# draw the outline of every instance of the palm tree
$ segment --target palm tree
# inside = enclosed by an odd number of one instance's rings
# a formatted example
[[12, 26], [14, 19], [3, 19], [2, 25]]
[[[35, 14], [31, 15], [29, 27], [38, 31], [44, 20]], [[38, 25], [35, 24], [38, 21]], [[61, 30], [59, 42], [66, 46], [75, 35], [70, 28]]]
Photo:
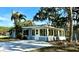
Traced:
[[17, 38], [18, 33], [21, 32], [21, 28], [20, 24], [21, 20], [27, 20], [25, 18], [26, 16], [18, 12], [12, 12], [11, 20], [14, 20], [15, 27], [16, 37]]
[[20, 22], [21, 27], [25, 27], [34, 25], [34, 24], [31, 20], [27, 20], [23, 22]]

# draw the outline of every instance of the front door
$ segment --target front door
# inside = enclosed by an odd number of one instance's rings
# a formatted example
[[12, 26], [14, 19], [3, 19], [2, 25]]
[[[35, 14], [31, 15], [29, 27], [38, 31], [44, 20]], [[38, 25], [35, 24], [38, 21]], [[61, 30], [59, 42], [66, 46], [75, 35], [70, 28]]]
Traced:
[[35, 34], [35, 40], [39, 40], [39, 36], [38, 29], [36, 29]]

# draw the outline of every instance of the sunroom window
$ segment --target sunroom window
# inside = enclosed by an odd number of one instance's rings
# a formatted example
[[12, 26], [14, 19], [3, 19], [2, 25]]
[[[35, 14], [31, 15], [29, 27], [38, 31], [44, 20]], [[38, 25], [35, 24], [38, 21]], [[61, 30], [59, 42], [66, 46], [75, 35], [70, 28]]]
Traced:
[[45, 29], [40, 29], [40, 36], [46, 36], [47, 34], [47, 30]]
[[49, 29], [49, 34], [51, 37], [54, 33], [53, 34], [53, 29]]
[[32, 33], [32, 35], [35, 35], [35, 30], [33, 28]]

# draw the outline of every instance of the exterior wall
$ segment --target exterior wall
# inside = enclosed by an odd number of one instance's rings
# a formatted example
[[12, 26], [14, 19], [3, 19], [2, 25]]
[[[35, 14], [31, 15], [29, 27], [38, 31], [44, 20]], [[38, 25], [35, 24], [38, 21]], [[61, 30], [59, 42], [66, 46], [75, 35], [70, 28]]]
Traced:
[[49, 32], [47, 28], [47, 36], [40, 36], [39, 28], [38, 30], [38, 34], [36, 34], [36, 28], [35, 31], [35, 35], [33, 37], [32, 33], [32, 29], [26, 29], [24, 30], [29, 30], [29, 35], [27, 36], [28, 40], [32, 40], [43, 41], [48, 41], [61, 40], [66, 40], [66, 37], [65, 36], [61, 36], [60, 37], [59, 32], [58, 30], [58, 35], [56, 36], [49, 36]]
[[[29, 37], [31, 41], [32, 40], [43, 41], [52, 41], [57, 40], [57, 38], [56, 36], [39, 36], [35, 37], [37, 36], [31, 36], [33, 37]], [[60, 36], [59, 38], [58, 36], [59, 40], [66, 40], [65, 36]]]
[[66, 40], [66, 37], [65, 36], [61, 36], [60, 35], [59, 40]]
[[[65, 37], [65, 32], [63, 36], [62, 35], [61, 36], [59, 31], [64, 31], [63, 29], [55, 28], [54, 27], [25, 27], [25, 28], [23, 28], [23, 30], [29, 30], [29, 35], [23, 35], [26, 36], [28, 40], [38, 40], [38, 41], [53, 41], [53, 40], [66, 40], [66, 37]], [[40, 36], [41, 34], [40, 34], [40, 29], [46, 29], [47, 30], [47, 32], [45, 36]], [[53, 29], [53, 35], [52, 34], [49, 35], [49, 29]], [[35, 30], [35, 35], [32, 35], [32, 29], [34, 29]], [[54, 30], [57, 30], [57, 32], [58, 34], [57, 35], [55, 34]], [[38, 30], [38, 33], [36, 33], [36, 30]], [[23, 31], [22, 31], [23, 32]], [[53, 36], [54, 35], [54, 36]]]
[[[48, 37], [46, 36], [41, 36], [35, 37], [37, 36], [32, 36], [31, 38], [32, 40], [43, 41], [48, 41]], [[37, 39], [36, 40], [36, 38], [37, 38]]]
[[[52, 41], [57, 40], [56, 37], [52, 36], [41, 36], [35, 37], [37, 36], [33, 36], [28, 38], [32, 38], [29, 40], [33, 40], [42, 41]], [[63, 36], [59, 37], [59, 40], [65, 40], [67, 39]], [[37, 38], [39, 39], [36, 39]]]
[[10, 36], [12, 38], [16, 38], [16, 34], [15, 36], [16, 32], [14, 31], [13, 30]]
[[48, 41], [51, 41], [56, 40], [56, 37], [52, 36], [48, 36]]
[[32, 38], [31, 39], [32, 35], [32, 29], [29, 29], [29, 35], [27, 36], [28, 40], [31, 40]]
[[[32, 29], [23, 29], [25, 30], [29, 30], [29, 35], [27, 36], [28, 35], [24, 35], [26, 36], [28, 40], [32, 40], [43, 41], [52, 41], [57, 40], [57, 36], [49, 36], [48, 32], [49, 33], [47, 30], [47, 36], [39, 36], [41, 35], [37, 34], [37, 36], [35, 31], [35, 36], [32, 35]], [[66, 40], [66, 38], [67, 37], [63, 36], [58, 35], [58, 39], [61, 40]], [[12, 31], [11, 37], [13, 38], [17, 37], [15, 35], [15, 31]], [[38, 29], [38, 33], [40, 33], [39, 31]], [[59, 32], [58, 31], [58, 33], [59, 33]]]

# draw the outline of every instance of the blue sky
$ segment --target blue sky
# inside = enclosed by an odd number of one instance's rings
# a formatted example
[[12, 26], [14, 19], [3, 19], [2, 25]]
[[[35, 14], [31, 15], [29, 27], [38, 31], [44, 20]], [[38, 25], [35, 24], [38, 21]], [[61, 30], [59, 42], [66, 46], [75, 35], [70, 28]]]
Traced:
[[[17, 11], [27, 16], [26, 20], [27, 19], [28, 20], [32, 20], [34, 15], [39, 11], [40, 7], [0, 7], [0, 26], [8, 26], [6, 27], [10, 26], [9, 27], [14, 25], [13, 22], [12, 20], [11, 22], [11, 15], [13, 10], [16, 11]], [[41, 21], [37, 22], [34, 23], [38, 25], [48, 23], [47, 19], [46, 21], [42, 21], [41, 23]], [[66, 16], [64, 14], [61, 16]], [[63, 11], [62, 10], [62, 12], [63, 12]]]
[[0, 7], [0, 26], [13, 26], [13, 23], [10, 18], [11, 18], [11, 14], [13, 10], [16, 11], [17, 11], [25, 15], [26, 15], [28, 20], [32, 20], [34, 15], [37, 13], [40, 8], [38, 7]]

